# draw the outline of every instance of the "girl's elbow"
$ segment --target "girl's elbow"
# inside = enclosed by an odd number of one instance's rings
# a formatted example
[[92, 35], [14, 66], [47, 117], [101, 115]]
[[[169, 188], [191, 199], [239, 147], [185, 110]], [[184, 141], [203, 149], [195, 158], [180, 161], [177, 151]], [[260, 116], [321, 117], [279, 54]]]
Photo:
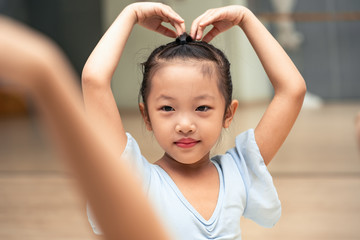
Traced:
[[280, 96], [287, 98], [297, 100], [295, 101], [300, 101], [304, 99], [307, 89], [306, 84], [303, 78], [301, 77], [295, 81], [292, 81], [287, 84], [286, 85], [281, 87], [275, 88], [275, 95]]
[[82, 86], [91, 87], [99, 87], [104, 86], [106, 82], [103, 76], [89, 66], [85, 65], [82, 72], [81, 77]]
[[91, 85], [94, 81], [94, 79], [91, 74], [85, 73], [83, 72], [81, 76], [81, 80], [82, 86], [87, 86]]
[[289, 92], [291, 96], [295, 99], [299, 101], [303, 101], [307, 90], [306, 84], [303, 78], [301, 77], [296, 81], [294, 81], [294, 82], [289, 89]]
[[93, 70], [87, 65], [85, 65], [82, 71], [81, 78], [82, 84], [88, 84], [95, 81], [96, 77], [96, 76]]
[[295, 93], [295, 96], [299, 99], [303, 100], [307, 91], [307, 88], [306, 83], [302, 77], [301, 80], [299, 82], [297, 89]]

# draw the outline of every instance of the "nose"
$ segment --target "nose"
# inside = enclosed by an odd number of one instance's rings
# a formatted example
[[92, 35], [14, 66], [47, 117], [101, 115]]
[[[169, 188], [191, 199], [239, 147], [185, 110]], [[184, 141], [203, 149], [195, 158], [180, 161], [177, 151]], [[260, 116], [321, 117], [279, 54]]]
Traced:
[[192, 119], [186, 116], [182, 116], [177, 123], [175, 127], [175, 131], [178, 133], [186, 134], [193, 133], [196, 131], [196, 126], [193, 120]]

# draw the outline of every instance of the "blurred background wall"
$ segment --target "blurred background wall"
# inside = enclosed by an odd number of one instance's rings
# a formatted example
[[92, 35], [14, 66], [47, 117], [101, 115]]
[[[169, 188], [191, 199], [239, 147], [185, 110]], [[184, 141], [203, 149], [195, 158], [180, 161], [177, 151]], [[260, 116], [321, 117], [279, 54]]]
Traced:
[[[302, 73], [307, 83], [308, 89], [313, 93], [325, 99], [332, 100], [359, 99], [360, 97], [360, 29], [359, 13], [360, 9], [360, 1], [354, 0], [319, 0], [315, 1], [309, 0], [253, 0], [249, 2], [250, 8], [255, 10], [258, 15], [262, 15], [272, 23], [268, 26], [275, 36], [279, 36], [279, 31], [286, 30], [287, 26], [283, 25], [293, 21], [294, 27], [294, 31], [299, 34], [301, 39], [297, 48], [286, 48], [288, 46], [285, 41], [296, 40], [287, 34], [289, 40], [280, 41], [288, 52]], [[270, 15], [264, 16], [264, 13], [279, 13], [278, 9], [284, 17], [275, 17], [271, 18]], [[285, 12], [286, 7], [291, 1], [293, 6], [288, 7], [291, 12]], [[286, 14], [290, 15], [286, 19]]]
[[14, 18], [43, 33], [51, 38], [65, 51], [77, 72], [80, 74], [83, 66], [90, 52], [99, 39], [102, 34], [102, 2], [98, 0], [78, 0], [74, 1], [54, 0], [49, 1], [45, 0], [0, 0], [0, 13]]
[[[102, 34], [102, 13], [101, 15], [102, 4], [100, 0], [78, 0], [74, 1], [58, 0], [0, 0], [0, 13], [20, 21], [46, 35], [55, 41], [63, 50], [68, 57], [80, 77], [80, 73], [87, 58]], [[31, 114], [31, 101], [20, 91], [15, 88], [0, 83], [0, 117], [15, 116]]]

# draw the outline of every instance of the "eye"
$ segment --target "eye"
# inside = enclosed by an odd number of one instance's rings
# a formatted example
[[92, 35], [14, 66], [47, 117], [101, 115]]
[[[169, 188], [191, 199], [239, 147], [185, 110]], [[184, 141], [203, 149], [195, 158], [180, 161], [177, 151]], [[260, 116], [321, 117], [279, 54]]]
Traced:
[[200, 106], [196, 108], [196, 111], [205, 112], [209, 110], [211, 108], [208, 106]]
[[167, 112], [174, 111], [175, 109], [173, 107], [169, 106], [165, 106], [161, 107], [161, 110]]

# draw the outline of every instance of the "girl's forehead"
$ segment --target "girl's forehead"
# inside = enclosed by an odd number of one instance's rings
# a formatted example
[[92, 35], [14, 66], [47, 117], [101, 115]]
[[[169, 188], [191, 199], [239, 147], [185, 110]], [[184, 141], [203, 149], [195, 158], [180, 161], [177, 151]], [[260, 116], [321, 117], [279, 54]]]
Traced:
[[181, 98], [185, 97], [191, 98], [195, 98], [198, 96], [212, 96], [215, 98], [221, 98], [222, 96], [218, 86], [217, 74], [213, 73], [213, 69], [209, 65], [197, 64], [191, 64], [188, 62], [185, 63], [183, 61], [181, 64], [175, 63], [171, 64], [167, 64], [158, 69], [154, 75], [151, 81], [150, 95], [156, 98], [157, 95], [170, 95], [174, 97]]
[[181, 62], [170, 62], [163, 65], [154, 73], [152, 81], [160, 81], [163, 83], [168, 83], [172, 82], [173, 83], [194, 84], [200, 82], [209, 82], [206, 84], [211, 84], [211, 82], [217, 83], [217, 75], [214, 70], [214, 67], [209, 63], [191, 62], [187, 62], [183, 61]]
[[204, 79], [212, 79], [212, 78], [216, 79], [218, 76], [217, 71], [217, 67], [215, 62], [205, 60], [187, 59], [173, 59], [175, 60], [164, 61], [160, 64], [153, 74], [153, 77], [158, 72], [167, 72], [169, 73], [173, 72], [177, 72], [179, 71], [184, 73], [180, 75], [185, 78], [187, 73], [188, 74], [193, 75], [198, 74], [202, 74]]

